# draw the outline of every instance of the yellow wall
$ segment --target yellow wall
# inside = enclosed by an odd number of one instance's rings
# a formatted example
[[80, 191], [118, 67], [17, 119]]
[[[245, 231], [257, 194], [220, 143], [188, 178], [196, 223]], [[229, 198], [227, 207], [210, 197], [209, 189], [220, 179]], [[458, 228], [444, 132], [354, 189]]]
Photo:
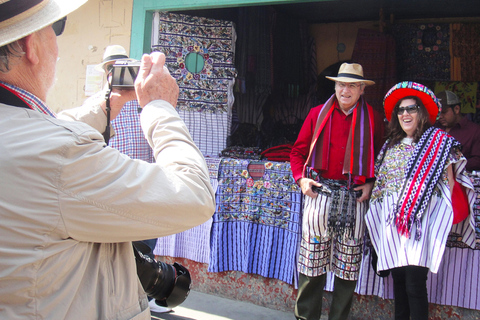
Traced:
[[86, 98], [84, 91], [87, 65], [100, 63], [105, 49], [108, 45], [115, 44], [122, 45], [129, 53], [132, 8], [133, 0], [89, 0], [86, 4], [68, 16], [65, 32], [57, 40], [59, 51], [59, 60], [57, 64], [57, 81], [47, 97], [47, 104], [55, 111], [81, 105]]
[[[325, 68], [339, 61], [347, 60], [351, 59], [352, 54], [357, 34], [359, 28], [378, 30], [378, 22], [353, 22], [351, 23], [342, 23], [314, 24], [310, 26], [310, 33], [315, 38], [317, 49], [317, 73], [321, 73]], [[342, 42], [345, 46], [345, 50], [342, 54], [337, 51], [337, 45]]]

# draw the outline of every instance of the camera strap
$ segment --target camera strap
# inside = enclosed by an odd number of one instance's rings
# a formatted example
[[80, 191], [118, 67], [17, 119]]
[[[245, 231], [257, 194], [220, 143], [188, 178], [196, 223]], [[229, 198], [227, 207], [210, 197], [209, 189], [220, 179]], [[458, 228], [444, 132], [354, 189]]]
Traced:
[[112, 90], [112, 86], [110, 82], [109, 87], [105, 95], [106, 105], [106, 112], [107, 122], [105, 130], [103, 134], [104, 139], [107, 146], [110, 138], [110, 127], [111, 129], [110, 122], [111, 112], [110, 101], [110, 97]]

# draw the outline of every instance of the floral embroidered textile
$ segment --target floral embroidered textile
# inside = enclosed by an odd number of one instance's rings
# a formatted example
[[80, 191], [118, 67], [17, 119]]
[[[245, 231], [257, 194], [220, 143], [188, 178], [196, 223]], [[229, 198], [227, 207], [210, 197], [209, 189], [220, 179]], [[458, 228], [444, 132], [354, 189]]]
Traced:
[[166, 64], [173, 77], [177, 79], [180, 90], [178, 102], [178, 108], [182, 110], [213, 113], [226, 112], [233, 102], [232, 101], [234, 80], [236, 76], [236, 70], [234, 64], [235, 30], [232, 22], [165, 12], [160, 12], [159, 30], [157, 42], [152, 46], [153, 51], [162, 51], [166, 56]]

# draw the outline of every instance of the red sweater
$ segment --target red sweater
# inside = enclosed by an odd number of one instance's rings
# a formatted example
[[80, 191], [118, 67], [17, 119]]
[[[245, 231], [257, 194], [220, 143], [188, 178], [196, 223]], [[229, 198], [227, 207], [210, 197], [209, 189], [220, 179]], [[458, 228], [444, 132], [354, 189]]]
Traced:
[[[352, 120], [352, 114], [345, 115], [338, 106], [338, 104], [335, 104], [335, 109], [332, 114], [332, 132], [330, 144], [330, 155], [328, 161], [328, 170], [320, 173], [323, 178], [341, 180], [346, 180], [348, 177], [342, 173], [345, 154], [345, 150]], [[320, 110], [323, 105], [321, 105], [311, 109], [304, 122], [297, 139], [290, 154], [291, 169], [295, 181], [303, 177], [303, 168], [308, 156], [313, 135]], [[374, 140], [375, 156], [379, 152], [384, 142], [384, 121], [378, 112], [374, 110]]]

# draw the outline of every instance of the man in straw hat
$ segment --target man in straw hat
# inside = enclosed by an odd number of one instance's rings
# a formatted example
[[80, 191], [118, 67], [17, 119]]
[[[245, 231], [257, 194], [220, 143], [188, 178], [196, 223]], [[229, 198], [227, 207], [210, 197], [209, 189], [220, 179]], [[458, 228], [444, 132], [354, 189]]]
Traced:
[[374, 85], [373, 81], [364, 79], [362, 66], [358, 64], [343, 63], [340, 67], [337, 77], [325, 77], [335, 82], [335, 93], [323, 104], [312, 109], [306, 118], [290, 155], [292, 172], [294, 178], [304, 194], [304, 205], [302, 227], [302, 237], [298, 262], [299, 286], [295, 309], [295, 318], [305, 320], [317, 320], [321, 317], [323, 290], [326, 283], [326, 272], [331, 271], [334, 275], [334, 284], [333, 297], [329, 316], [329, 320], [346, 319], [349, 313], [361, 263], [364, 228], [364, 217], [374, 178], [374, 160], [383, 143], [383, 119], [363, 98], [365, 86]]
[[111, 69], [112, 65], [117, 61], [127, 60], [130, 58], [129, 57], [124, 47], [120, 45], [109, 45], [111, 46], [107, 46], [104, 52], [102, 63], [99, 64], [95, 66], [96, 71], [104, 72], [108, 73]]
[[[164, 65], [165, 57], [162, 53], [144, 54], [135, 87], [139, 102], [142, 107], [142, 127], [159, 160], [153, 164], [131, 159], [114, 149], [106, 147], [101, 133], [85, 123], [58, 119], [44, 102], [54, 80], [57, 57], [56, 36], [61, 34], [65, 25], [65, 17], [87, 0], [7, 0], [0, 3], [0, 202], [0, 319], [151, 319], [147, 298], [137, 275], [131, 241], [164, 236], [183, 231], [208, 220], [214, 212], [215, 203], [205, 160], [191, 138], [186, 127], [175, 110], [178, 94], [178, 86]], [[87, 118], [95, 116], [106, 126], [106, 115], [96, 109]]]

